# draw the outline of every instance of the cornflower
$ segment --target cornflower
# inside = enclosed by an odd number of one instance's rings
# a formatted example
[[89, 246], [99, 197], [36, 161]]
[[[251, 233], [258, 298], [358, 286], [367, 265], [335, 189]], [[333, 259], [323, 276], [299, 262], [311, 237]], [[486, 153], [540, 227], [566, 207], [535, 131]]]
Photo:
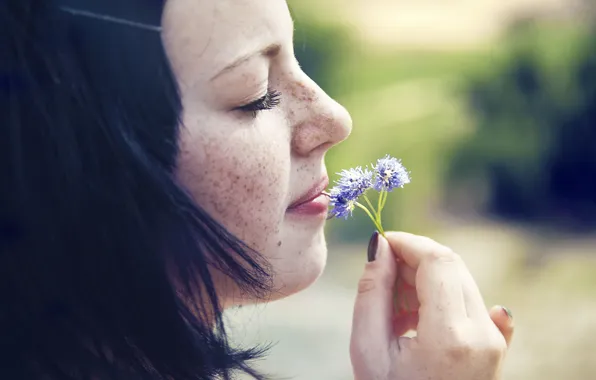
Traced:
[[[356, 207], [363, 210], [373, 222], [380, 233], [385, 237], [381, 215], [382, 211], [385, 206], [388, 194], [397, 188], [402, 188], [411, 181], [409, 173], [398, 159], [387, 155], [378, 160], [371, 170], [359, 167], [345, 170], [339, 173], [340, 177], [335, 186], [330, 191], [329, 196], [332, 209], [329, 213], [329, 219], [333, 217], [347, 219], [352, 216]], [[394, 299], [394, 306], [396, 315], [400, 314], [398, 283], [398, 279], [396, 279]], [[372, 189], [378, 193], [377, 203], [375, 208], [366, 193]], [[404, 298], [406, 310], [410, 310], [407, 298]], [[364, 200], [365, 204], [359, 202], [360, 197]]]
[[[330, 218], [334, 217], [346, 219], [352, 216], [355, 208], [360, 208], [367, 214], [381, 234], [384, 236], [381, 213], [386, 203], [388, 193], [397, 188], [401, 188], [410, 182], [410, 174], [401, 163], [401, 161], [386, 154], [385, 157], [378, 159], [376, 164], [372, 166], [372, 170], [367, 168], [357, 167], [343, 170], [339, 173], [340, 177], [329, 193], [332, 209], [329, 214]], [[367, 192], [372, 189], [379, 193], [376, 208], [367, 195]], [[359, 198], [363, 199], [365, 204], [358, 202]]]

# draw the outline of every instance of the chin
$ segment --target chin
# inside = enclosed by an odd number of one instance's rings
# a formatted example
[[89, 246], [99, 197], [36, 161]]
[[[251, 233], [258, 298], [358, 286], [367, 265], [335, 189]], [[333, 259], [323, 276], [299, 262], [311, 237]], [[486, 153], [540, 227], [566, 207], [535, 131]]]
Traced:
[[304, 290], [316, 282], [324, 272], [327, 260], [327, 247], [323, 231], [309, 238], [304, 236], [294, 235], [292, 239], [285, 239], [287, 243], [285, 248], [282, 246], [274, 257], [278, 257], [280, 259], [271, 261], [273, 270], [275, 289], [271, 296], [271, 300], [281, 299], [292, 295]]
[[298, 229], [287, 229], [293, 233], [280, 237], [283, 244], [264, 250], [264, 254], [270, 262], [273, 280], [273, 288], [270, 296], [260, 300], [241, 297], [236, 293], [232, 295], [228, 294], [227, 306], [247, 305], [273, 301], [285, 298], [306, 289], [317, 281], [324, 271], [327, 259], [327, 248], [323, 228], [315, 232]]

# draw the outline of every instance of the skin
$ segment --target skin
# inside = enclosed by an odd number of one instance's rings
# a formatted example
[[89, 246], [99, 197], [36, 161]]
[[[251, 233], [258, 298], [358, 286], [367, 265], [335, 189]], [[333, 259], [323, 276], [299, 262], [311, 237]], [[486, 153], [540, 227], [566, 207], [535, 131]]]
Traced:
[[[327, 95], [300, 69], [293, 52], [293, 23], [285, 2], [277, 0], [169, 0], [166, 5], [162, 22], [164, 43], [175, 74], [179, 82], [184, 110], [178, 169], [178, 176], [200, 205], [234, 234], [261, 253], [271, 262], [275, 275], [273, 299], [296, 293], [313, 283], [323, 271], [326, 260], [326, 244], [323, 232], [325, 217], [301, 217], [285, 212], [290, 205], [327, 175], [323, 157], [328, 149], [346, 138], [351, 130], [351, 119], [346, 110]], [[233, 109], [259, 99], [269, 87], [281, 93], [281, 102], [276, 108], [260, 112], [257, 116]], [[238, 293], [230, 283], [220, 278], [220, 294], [226, 306], [251, 302]], [[245, 54], [252, 57], [229, 70], [221, 71]]]
[[[495, 306], [488, 312], [478, 288], [460, 256], [448, 248], [426, 237], [400, 232], [386, 232], [386, 238], [379, 237], [375, 260], [367, 265], [359, 282], [357, 299], [355, 303], [350, 352], [356, 380], [423, 380], [500, 380], [505, 356], [513, 334], [513, 320], [501, 306]], [[398, 314], [394, 310], [393, 300], [396, 280], [400, 298], [408, 298], [408, 302], [401, 302]], [[418, 332], [413, 339], [402, 335], [412, 328]]]
[[[272, 265], [276, 291], [270, 299], [285, 297], [306, 288], [320, 276], [326, 263], [326, 245], [323, 231], [325, 215], [298, 215], [287, 208], [327, 175], [323, 157], [328, 149], [348, 137], [352, 126], [349, 114], [302, 72], [293, 54], [293, 25], [286, 3], [280, 0], [168, 0], [162, 21], [164, 45], [179, 84], [184, 108], [177, 175], [198, 203], [230, 231], [266, 257]], [[495, 380], [499, 378], [505, 353], [513, 331], [513, 321], [499, 306], [487, 311], [474, 280], [457, 254], [430, 239], [403, 233], [390, 233], [379, 241], [376, 260], [366, 266], [356, 299], [350, 352], [356, 379]], [[239, 293], [230, 282], [216, 276], [218, 293], [225, 307], [256, 302]], [[270, 88], [281, 93], [280, 105], [254, 115], [237, 109], [262, 97]], [[411, 309], [394, 314], [392, 300], [396, 279]], [[402, 336], [408, 329], [417, 329], [418, 337], [411, 339]], [[249, 57], [235, 65], [237, 57]]]

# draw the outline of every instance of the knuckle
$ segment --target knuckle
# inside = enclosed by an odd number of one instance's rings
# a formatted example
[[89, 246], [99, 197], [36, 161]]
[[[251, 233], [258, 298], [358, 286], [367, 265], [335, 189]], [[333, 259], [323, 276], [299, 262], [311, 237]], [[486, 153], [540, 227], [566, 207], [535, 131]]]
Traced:
[[429, 255], [429, 259], [433, 261], [444, 261], [451, 262], [458, 261], [461, 257], [450, 248], [437, 243], [436, 243], [431, 250]]
[[444, 350], [447, 357], [454, 360], [461, 360], [471, 355], [472, 349], [471, 341], [466, 333], [466, 329], [462, 328], [451, 328], [446, 336]]
[[493, 346], [494, 347], [487, 348], [485, 351], [485, 355], [489, 363], [493, 364], [501, 361], [505, 353], [505, 348], [504, 348]]
[[499, 363], [503, 358], [506, 352], [506, 344], [503, 342], [494, 341], [496, 342], [491, 342], [480, 349], [482, 356], [487, 363], [494, 364]]
[[362, 294], [367, 293], [374, 290], [376, 287], [376, 282], [373, 278], [369, 278], [365, 277], [359, 280], [358, 287], [358, 294]]
[[459, 255], [450, 248], [446, 246], [441, 244], [430, 238], [421, 236], [419, 239], [421, 247], [425, 247], [424, 251], [426, 251], [426, 259], [433, 261], [437, 260], [444, 261], [454, 261], [459, 259]]
[[463, 342], [454, 342], [445, 348], [445, 354], [448, 359], [452, 361], [459, 362], [467, 360], [472, 356], [473, 352], [473, 348], [470, 344]]
[[504, 337], [500, 334], [499, 334], [493, 341], [490, 347], [490, 351], [495, 351], [501, 354], [502, 354], [506, 353], [508, 349], [507, 344]]
[[451, 340], [444, 348], [444, 352], [445, 356], [449, 361], [456, 362], [468, 361], [472, 360], [477, 361], [479, 360], [490, 365], [495, 365], [502, 361], [507, 351], [507, 347], [504, 339], [498, 339], [485, 336], [485, 339], [479, 340], [478, 337], [474, 338], [465, 336], [460, 332], [454, 331]]

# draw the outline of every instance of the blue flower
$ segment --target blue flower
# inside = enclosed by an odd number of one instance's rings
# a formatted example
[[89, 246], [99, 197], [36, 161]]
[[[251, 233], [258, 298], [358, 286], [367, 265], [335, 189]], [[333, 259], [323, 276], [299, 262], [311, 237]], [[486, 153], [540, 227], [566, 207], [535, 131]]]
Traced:
[[410, 178], [409, 174], [405, 168], [401, 163], [401, 161], [388, 155], [383, 158], [379, 159], [375, 167], [376, 177], [374, 185], [374, 189], [378, 191], [384, 190], [390, 192], [396, 188], [401, 188], [406, 184], [410, 183]]
[[348, 200], [355, 200], [373, 186], [373, 179], [372, 181], [373, 173], [369, 170], [358, 167], [347, 170], [343, 170], [340, 174], [340, 179], [336, 182], [337, 186], [335, 188], [342, 197]]
[[348, 219], [348, 217], [351, 217], [356, 203], [356, 199], [351, 199], [344, 197], [340, 190], [338, 188], [334, 188], [331, 192], [330, 197], [330, 204], [333, 208], [330, 213], [330, 217], [334, 217]]
[[370, 170], [357, 167], [352, 169], [344, 170], [340, 173], [340, 179], [336, 182], [336, 186], [331, 190], [330, 197], [330, 203], [333, 208], [330, 215], [336, 217], [341, 217], [346, 219], [352, 215], [357, 199], [369, 189], [372, 188], [373, 182], [372, 180], [373, 174]]
[[[387, 194], [396, 188], [400, 188], [410, 182], [409, 174], [399, 160], [388, 155], [376, 161], [378, 162], [374, 167], [374, 172], [366, 168], [357, 167], [345, 170], [339, 173], [340, 177], [335, 186], [328, 195], [330, 198], [330, 204], [333, 208], [329, 213], [329, 218], [334, 217], [347, 219], [352, 216], [353, 212], [356, 207], [362, 208], [369, 216], [381, 232], [383, 231], [380, 215], [384, 207]], [[383, 193], [379, 194], [378, 210], [375, 210], [368, 198], [364, 194], [371, 188]], [[367, 203], [371, 208], [371, 211], [357, 201], [360, 196], [364, 196]]]

